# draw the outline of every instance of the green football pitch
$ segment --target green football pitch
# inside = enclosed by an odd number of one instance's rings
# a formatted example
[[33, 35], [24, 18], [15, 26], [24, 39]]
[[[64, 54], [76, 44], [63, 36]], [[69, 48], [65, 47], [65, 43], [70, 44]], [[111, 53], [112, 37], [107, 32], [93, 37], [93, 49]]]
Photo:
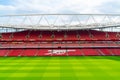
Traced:
[[0, 57], [0, 80], [120, 80], [120, 57], [116, 56], [89, 56], [85, 57], [81, 56], [82, 57]]

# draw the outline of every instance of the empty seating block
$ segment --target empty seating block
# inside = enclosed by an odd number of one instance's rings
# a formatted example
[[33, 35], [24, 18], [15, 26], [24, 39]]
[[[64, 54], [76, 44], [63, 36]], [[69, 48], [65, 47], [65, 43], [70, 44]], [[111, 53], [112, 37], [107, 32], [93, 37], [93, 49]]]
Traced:
[[91, 31], [89, 32], [93, 35], [93, 39], [96, 40], [106, 40], [106, 33], [105, 32], [95, 31]]
[[67, 52], [68, 56], [82, 56], [83, 55], [81, 51], [79, 50], [81, 49], [67, 49]]
[[49, 31], [44, 31], [42, 32], [42, 36], [41, 40], [44, 41], [51, 41], [55, 38], [52, 37], [53, 33]]
[[112, 54], [112, 52], [108, 49], [100, 49], [103, 54], [107, 56], [111, 56]]
[[66, 40], [65, 36], [65, 32], [61, 31], [57, 32], [59, 31], [55, 31], [54, 34], [54, 39], [53, 40], [57, 41], [55, 40], [60, 41]]
[[110, 32], [108, 33], [109, 35], [110, 40], [119, 40], [119, 37], [118, 37], [116, 32]]
[[10, 39], [11, 33], [3, 33], [1, 39], [2, 40], [9, 41], [11, 38]]
[[120, 49], [110, 49], [113, 54], [119, 56], [120, 56]]
[[67, 34], [66, 40], [78, 40], [77, 36], [76, 31], [70, 31], [72, 32], [68, 31]]
[[14, 40], [21, 41], [30, 40], [28, 38], [30, 37], [28, 35], [29, 31], [23, 31], [21, 32], [17, 32], [13, 33], [13, 40], [16, 41]]
[[18, 50], [14, 49], [15, 50], [11, 50], [8, 54], [7, 56], [12, 56], [10, 57], [15, 56], [19, 56], [22, 50]]
[[52, 54], [52, 50], [50, 49], [39, 49], [36, 55], [37, 56], [51, 56]]
[[8, 51], [9, 50], [0, 50], [0, 56], [6, 56], [6, 55]]
[[22, 56], [35, 56], [37, 52], [37, 50], [35, 49], [26, 49], [25, 51], [24, 49], [21, 55]]
[[96, 49], [81, 49], [81, 50], [85, 56], [96, 56], [100, 55]]
[[41, 40], [42, 36], [40, 36], [41, 32], [42, 31], [31, 31], [30, 34], [29, 39], [30, 41], [34, 41]]
[[80, 36], [80, 40], [91, 40], [90, 35], [89, 37], [90, 33], [89, 35], [88, 31], [84, 30], [80, 30], [78, 33]]

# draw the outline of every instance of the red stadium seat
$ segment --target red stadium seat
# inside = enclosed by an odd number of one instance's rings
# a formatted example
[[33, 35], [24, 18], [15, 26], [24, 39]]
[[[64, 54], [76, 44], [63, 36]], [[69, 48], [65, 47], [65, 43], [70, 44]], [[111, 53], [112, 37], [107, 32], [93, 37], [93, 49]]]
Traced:
[[68, 56], [83, 56], [83, 53], [79, 50], [81, 49], [67, 49], [67, 52]]
[[85, 56], [99, 56], [100, 55], [99, 52], [95, 49], [81, 49], [81, 50]]
[[17, 50], [16, 48], [15, 50], [11, 50], [8, 54], [7, 56], [12, 56], [10, 57], [15, 56], [19, 56], [22, 50], [17, 49], [19, 50]]
[[38, 52], [37, 51], [36, 49], [26, 49], [25, 51], [24, 49], [21, 55], [22, 56], [36, 56], [34, 55]]
[[87, 30], [81, 30], [79, 31], [78, 32], [79, 36], [80, 34], [80, 40], [91, 40], [90, 36], [88, 35], [90, 35]]
[[37, 56], [51, 56], [52, 54], [51, 55], [52, 50], [50, 49], [39, 49], [36, 55]]
[[54, 39], [50, 36], [52, 36], [52, 32], [48, 31], [44, 31], [42, 32], [42, 36], [41, 40], [44, 41], [52, 41]]
[[55, 34], [54, 40], [57, 41], [62, 41], [67, 39], [64, 38], [65, 32], [63, 31], [54, 31], [54, 36]]
[[41, 40], [42, 37], [40, 36], [41, 32], [42, 31], [31, 31], [29, 35], [30, 35], [28, 40], [33, 41]]
[[77, 36], [76, 31], [67, 31], [69, 32], [65, 32], [67, 33], [67, 38], [65, 39], [69, 41], [70, 40], [78, 40]]
[[117, 36], [117, 32], [109, 32], [108, 35], [109, 33], [110, 40], [119, 40], [119, 37]]
[[10, 39], [11, 33], [2, 33], [2, 36], [0, 40], [10, 41], [11, 37]]
[[91, 31], [91, 33], [93, 36], [94, 40], [106, 40], [106, 36], [105, 32], [95, 31]]
[[105, 56], [111, 56], [112, 54], [112, 52], [108, 49], [100, 49]]
[[[28, 37], [28, 33], [31, 31], [24, 31], [20, 32], [17, 32], [13, 33], [13, 41], [17, 40], [18, 41], [26, 41]], [[28, 38], [28, 40], [29, 40], [29, 39]]]
[[110, 49], [113, 54], [119, 56], [120, 56], [120, 49]]
[[8, 51], [9, 50], [0, 50], [0, 56], [6, 56], [6, 55]]

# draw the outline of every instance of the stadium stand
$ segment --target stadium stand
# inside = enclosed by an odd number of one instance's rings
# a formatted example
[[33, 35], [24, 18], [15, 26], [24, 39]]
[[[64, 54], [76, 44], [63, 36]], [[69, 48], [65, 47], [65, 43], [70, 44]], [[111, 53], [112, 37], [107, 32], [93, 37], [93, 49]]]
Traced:
[[106, 32], [94, 30], [82, 30], [64, 31], [47, 31], [31, 30], [28, 30], [24, 31], [7, 33], [1, 33], [0, 36], [0, 56], [101, 56], [109, 56], [113, 55], [120, 56], [120, 51], [119, 46], [120, 48], [119, 41], [119, 33], [117, 32]]

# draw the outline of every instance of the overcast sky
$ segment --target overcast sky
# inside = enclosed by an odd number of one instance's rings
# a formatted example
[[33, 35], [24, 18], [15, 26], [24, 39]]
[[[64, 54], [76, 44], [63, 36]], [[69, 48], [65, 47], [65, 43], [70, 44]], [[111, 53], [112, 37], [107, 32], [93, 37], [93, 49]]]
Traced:
[[45, 13], [49, 14], [54, 13], [70, 13], [68, 14], [77, 13], [88, 13], [92, 14], [96, 13], [100, 14], [101, 13], [107, 13], [111, 14], [112, 13], [116, 14], [120, 13], [120, 0], [0, 0], [0, 15], [7, 14], [20, 14], [37, 13]]

